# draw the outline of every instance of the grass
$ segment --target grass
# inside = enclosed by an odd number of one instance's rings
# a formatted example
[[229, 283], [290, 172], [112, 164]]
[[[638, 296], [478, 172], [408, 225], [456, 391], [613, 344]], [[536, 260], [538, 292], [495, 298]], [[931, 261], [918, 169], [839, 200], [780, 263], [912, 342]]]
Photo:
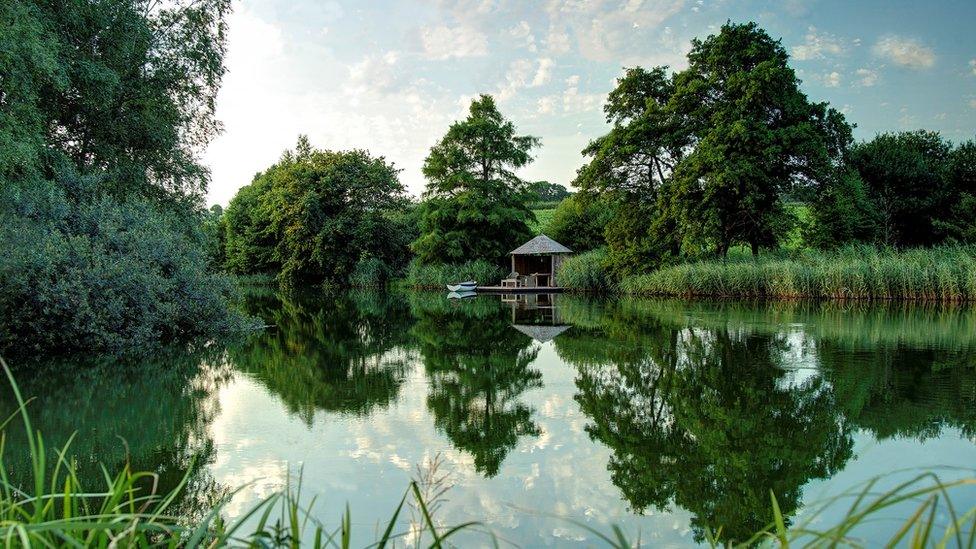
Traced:
[[890, 300], [921, 300], [959, 302], [976, 300], [976, 248], [969, 246], [947, 246], [925, 249], [896, 250], [857, 246], [829, 252], [804, 251], [790, 257], [766, 256], [703, 261], [666, 267], [650, 273], [628, 277], [621, 281], [620, 290], [628, 294], [687, 297], [790, 298], [812, 298]]
[[[0, 360], [19, 407], [1, 426], [0, 451], [9, 424], [19, 418], [28, 435], [32, 480], [27, 487], [12, 485], [6, 465], [0, 459], [0, 539], [6, 547], [245, 547], [353, 547], [353, 516], [347, 504], [336, 525], [329, 527], [312, 516], [316, 498], [304, 501], [300, 474], [295, 483], [286, 482], [286, 488], [257, 503], [234, 521], [227, 524], [221, 514], [240, 488], [222, 497], [202, 518], [189, 525], [170, 513], [189, 477], [169, 493], [156, 493], [156, 474], [131, 471], [127, 465], [114, 476], [104, 469], [104, 486], [94, 490], [82, 486], [69, 453], [71, 442], [54, 452], [52, 464], [40, 432], [35, 431], [27, 411], [29, 402], [24, 399], [6, 363]], [[726, 540], [721, 526], [706, 530], [706, 542], [713, 547], [862, 547], [870, 544], [858, 537], [860, 527], [890, 520], [887, 515], [911, 504], [909, 515], [889, 524], [887, 546], [976, 548], [976, 508], [960, 513], [952, 503], [951, 492], [963, 486], [976, 486], [976, 477], [944, 482], [932, 473], [924, 473], [884, 490], [878, 489], [881, 477], [803, 514], [803, 520], [793, 525], [780, 511], [775, 496], [770, 492], [772, 515], [767, 527], [746, 540]], [[417, 470], [417, 480], [412, 481], [386, 523], [379, 525], [370, 548], [385, 548], [401, 542], [438, 548], [451, 546], [459, 533], [484, 534], [491, 545], [500, 546], [499, 538], [475, 520], [451, 526], [438, 526], [437, 513], [448, 502], [444, 494], [451, 488], [447, 475], [439, 472], [441, 461], [436, 457]], [[641, 547], [640, 538], [630, 539], [618, 525], [603, 531], [566, 517], [550, 517], [573, 525], [590, 534], [593, 541], [617, 548]], [[846, 507], [841, 519], [823, 520], [825, 511]], [[409, 530], [398, 532], [398, 520], [409, 513]]]
[[555, 207], [548, 207], [544, 208], [538, 208], [532, 210], [537, 220], [533, 223], [529, 223], [529, 227], [536, 236], [543, 233], [549, 225], [555, 211]]

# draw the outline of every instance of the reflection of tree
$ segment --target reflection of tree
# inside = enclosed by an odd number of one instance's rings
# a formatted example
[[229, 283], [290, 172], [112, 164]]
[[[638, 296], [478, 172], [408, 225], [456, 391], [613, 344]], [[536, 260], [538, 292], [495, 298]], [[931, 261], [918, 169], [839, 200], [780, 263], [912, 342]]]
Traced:
[[[769, 491], [774, 492], [784, 513], [791, 514], [799, 504], [802, 486], [811, 478], [824, 478], [839, 470], [851, 455], [852, 440], [847, 427], [838, 418], [837, 407], [827, 386], [819, 377], [800, 385], [787, 386], [781, 363], [785, 348], [783, 337], [768, 335], [740, 335], [724, 329], [697, 329], [655, 324], [646, 318], [608, 318], [604, 334], [607, 347], [616, 347], [612, 334], [625, 334], [622, 349], [629, 349], [630, 358], [622, 354], [600, 366], [590, 362], [581, 364], [577, 400], [594, 422], [586, 428], [591, 436], [614, 451], [609, 466], [613, 480], [636, 511], [675, 504], [693, 512], [692, 526], [700, 540], [705, 526], [723, 526], [725, 538], [743, 539], [764, 526], [771, 517]], [[561, 356], [568, 357], [579, 351], [575, 335], [555, 341]], [[644, 353], [636, 353], [635, 342], [644, 341]]]
[[387, 406], [396, 399], [404, 378], [406, 357], [403, 345], [407, 340], [411, 319], [405, 302], [395, 295], [361, 292], [351, 294], [304, 296], [269, 296], [252, 300], [251, 310], [272, 326], [231, 353], [235, 367], [252, 374], [282, 399], [287, 408], [310, 424], [316, 410], [334, 411], [365, 415], [378, 406]]
[[530, 338], [511, 328], [508, 318], [510, 311], [496, 299], [480, 298], [446, 305], [443, 296], [415, 296], [411, 305], [418, 319], [412, 331], [418, 343], [430, 381], [430, 390], [427, 403], [435, 418], [435, 425], [444, 432], [456, 447], [473, 455], [476, 470], [490, 477], [496, 475], [507, 453], [514, 448], [520, 435], [538, 436], [539, 428], [532, 420], [532, 409], [519, 401], [520, 394], [529, 389], [542, 387], [542, 372], [528, 368], [539, 353]]
[[[112, 474], [119, 473], [127, 462], [133, 471], [152, 471], [160, 477], [156, 492], [164, 494], [176, 488], [183, 478], [189, 474], [187, 485], [169, 512], [190, 521], [203, 516], [212, 506], [208, 504], [226, 493], [226, 489], [216, 483], [206, 469], [215, 457], [215, 446], [208, 429], [219, 412], [216, 390], [229, 376], [227, 369], [218, 365], [224, 361], [224, 350], [214, 344], [195, 350], [175, 350], [170, 354], [134, 364], [120, 364], [116, 361], [50, 364], [32, 371], [20, 371], [15, 374], [22, 393], [29, 400], [28, 409], [34, 428], [42, 432], [49, 452], [48, 464], [54, 467], [54, 453], [76, 432], [67, 453], [74, 458], [79, 479], [85, 488], [95, 492], [105, 487], [102, 465]], [[31, 482], [30, 457], [24, 431], [19, 421], [13, 421], [5, 430], [4, 462], [15, 486]], [[11, 391], [5, 382], [0, 394], [0, 411], [6, 417], [18, 407]], [[140, 487], [148, 493], [152, 485], [147, 479]]]
[[822, 368], [834, 387], [845, 413], [855, 425], [873, 432], [878, 438], [907, 437], [922, 439], [939, 436], [945, 427], [957, 427], [968, 439], [976, 436], [976, 357], [968, 351], [927, 348], [887, 343], [866, 349], [858, 346], [821, 340], [817, 347], [818, 357]]

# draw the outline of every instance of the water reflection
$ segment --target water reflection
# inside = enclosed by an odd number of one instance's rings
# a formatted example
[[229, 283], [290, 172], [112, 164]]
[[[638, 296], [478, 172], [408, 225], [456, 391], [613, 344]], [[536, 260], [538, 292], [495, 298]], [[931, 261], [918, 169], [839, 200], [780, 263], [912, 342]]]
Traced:
[[[606, 465], [606, 471], [587, 470], [585, 482], [597, 487], [592, 492], [633, 514], [678, 511], [699, 541], [707, 527], [723, 526], [725, 538], [742, 539], [767, 523], [771, 489], [784, 513], [791, 517], [804, 505], [804, 488], [816, 479], [832, 478], [856, 461], [855, 442], [867, 433], [876, 440], [923, 441], [948, 437], [976, 440], [976, 310], [963, 308], [782, 303], [773, 304], [713, 303], [626, 299], [610, 301], [570, 295], [486, 296], [451, 302], [441, 294], [390, 292], [302, 295], [253, 294], [248, 307], [272, 326], [242, 342], [208, 345], [133, 367], [57, 364], [18, 374], [25, 394], [38, 398], [30, 407], [36, 423], [52, 448], [80, 431], [72, 447], [84, 474], [100, 481], [97, 463], [158, 471], [165, 490], [189, 472], [191, 480], [179, 512], [193, 517], [228, 489], [211, 475], [215, 463], [237, 451], [256, 463], [268, 457], [233, 439], [223, 448], [214, 442], [221, 389], [247, 379], [298, 425], [300, 436], [320, 436], [323, 424], [363, 441], [382, 440], [369, 449], [384, 463], [450, 449], [470, 458], [454, 464], [477, 478], [489, 496], [512, 480], [514, 462], [535, 477], [514, 482], [548, 491], [542, 499], [559, 504], [580, 496], [564, 483], [533, 479], [577, 455]], [[19, 429], [9, 429], [5, 454], [17, 471], [26, 472], [26, 443]], [[358, 462], [344, 468], [360, 486], [386, 482], [371, 466]], [[323, 442], [324, 462], [355, 461], [358, 457]], [[15, 407], [7, 390], [0, 403], [9, 413]], [[401, 484], [388, 487], [394, 499], [403, 494]], [[519, 452], [535, 452], [528, 464]], [[391, 425], [413, 429], [400, 435]]]
[[254, 376], [280, 397], [290, 411], [311, 425], [317, 411], [368, 415], [374, 408], [387, 406], [396, 399], [402, 383], [407, 356], [406, 350], [412, 319], [403, 296], [372, 292], [355, 292], [328, 296], [292, 295], [271, 294], [251, 297], [251, 311], [272, 326], [231, 351], [231, 358], [235, 367]]
[[542, 373], [529, 367], [537, 358], [538, 350], [530, 337], [511, 329], [509, 316], [495, 301], [483, 299], [447, 302], [430, 295], [414, 295], [411, 300], [411, 307], [417, 319], [412, 331], [421, 354], [430, 385], [427, 403], [438, 429], [442, 430], [457, 448], [473, 455], [475, 470], [489, 477], [496, 475], [503, 460], [523, 436], [539, 436], [539, 428], [532, 418], [534, 411], [519, 399], [526, 390], [542, 387]]

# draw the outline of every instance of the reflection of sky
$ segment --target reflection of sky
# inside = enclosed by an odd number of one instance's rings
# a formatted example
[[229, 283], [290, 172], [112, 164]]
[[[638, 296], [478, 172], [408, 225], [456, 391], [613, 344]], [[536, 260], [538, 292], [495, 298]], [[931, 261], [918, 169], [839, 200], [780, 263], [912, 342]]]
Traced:
[[[610, 524], [620, 524], [631, 537], [651, 546], [691, 546], [690, 515], [682, 509], [662, 512], [650, 508], [644, 517], [633, 516], [608, 476], [609, 449], [590, 440], [583, 427], [589, 422], [573, 400], [575, 369], [558, 358], [551, 343], [545, 343], [531, 367], [542, 372], [544, 387], [524, 392], [519, 399], [530, 407], [542, 434], [520, 437], [516, 448], [506, 456], [497, 476], [487, 480], [474, 470], [472, 456], [455, 450], [445, 436], [436, 430], [426, 404], [428, 389], [422, 366], [415, 358], [396, 402], [365, 417], [318, 412], [309, 426], [288, 412], [281, 402], [256, 381], [241, 374], [219, 392], [221, 414], [213, 423], [212, 432], [219, 451], [211, 470], [218, 482], [234, 487], [254, 482], [236, 496], [229, 512], [239, 515], [253, 503], [284, 484], [288, 468], [304, 470], [303, 494], [318, 495], [315, 514], [329, 525], [336, 525], [347, 501], [352, 512], [354, 545], [370, 543], [389, 519], [419, 465], [440, 452], [454, 484], [437, 519], [444, 525], [479, 519], [502, 539], [518, 542], [521, 546], [585, 544], [594, 542], [592, 535], [556, 515], [568, 517], [608, 533]], [[910, 440], [877, 441], [868, 433], [855, 434], [855, 457], [831, 480], [811, 482], [805, 489], [805, 502], [817, 502], [879, 474], [902, 468], [949, 465], [970, 466], [976, 462], [976, 446], [948, 428], [941, 437], [921, 443]], [[801, 365], [787, 376], [789, 385], [806, 383], [810, 377], [810, 349], [799, 334], [788, 336], [787, 361]], [[488, 542], [482, 537], [464, 539], [464, 547]], [[411, 516], [401, 514], [401, 529], [406, 530]], [[976, 503], [976, 497], [960, 501], [966, 509]]]

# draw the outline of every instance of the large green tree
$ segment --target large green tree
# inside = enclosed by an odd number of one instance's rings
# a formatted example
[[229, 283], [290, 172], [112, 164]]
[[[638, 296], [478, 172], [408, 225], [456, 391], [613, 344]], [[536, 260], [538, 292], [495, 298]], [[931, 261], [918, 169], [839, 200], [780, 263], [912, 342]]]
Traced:
[[338, 152], [313, 149], [306, 138], [301, 137], [295, 150], [285, 152], [279, 162], [256, 176], [251, 185], [242, 188], [229, 205], [226, 215], [226, 254], [228, 267], [242, 273], [273, 272], [286, 284], [323, 283], [345, 284], [360, 262], [375, 259], [389, 265], [402, 262], [407, 251], [394, 215], [405, 206], [404, 189], [398, 178], [398, 169], [381, 157], [375, 158], [361, 150]]
[[468, 118], [452, 124], [444, 137], [431, 150], [424, 163], [423, 172], [428, 181], [420, 216], [420, 237], [411, 245], [419, 260], [425, 263], [455, 263], [472, 259], [499, 260], [510, 250], [532, 235], [528, 223], [535, 217], [525, 204], [530, 195], [527, 183], [516, 175], [515, 171], [531, 162], [531, 150], [539, 145], [538, 138], [518, 134], [514, 124], [502, 116], [491, 96], [483, 95], [471, 104]]
[[675, 92], [668, 107], [689, 124], [693, 138], [689, 152], [675, 169], [668, 205], [682, 236], [683, 247], [689, 251], [711, 248], [723, 256], [734, 243], [748, 243], [755, 254], [762, 247], [774, 246], [785, 233], [786, 220], [782, 196], [797, 185], [815, 185], [825, 180], [840, 163], [851, 140], [851, 129], [841, 114], [824, 103], [811, 103], [801, 89], [783, 46], [754, 24], [725, 24], [717, 35], [694, 41], [688, 57], [689, 67], [675, 76]]
[[0, 8], [0, 144], [0, 177], [23, 178], [48, 178], [68, 170], [106, 176], [104, 185], [116, 193], [174, 197], [202, 197], [208, 175], [196, 156], [220, 128], [214, 117], [216, 95], [224, 70], [226, 20], [231, 0], [179, 0], [163, 3], [150, 0], [101, 0], [58, 2], [31, 0], [8, 0]]
[[878, 212], [880, 224], [878, 238], [884, 244], [905, 246], [934, 244], [943, 239], [945, 234], [936, 227], [936, 219], [945, 218], [954, 201], [950, 169], [951, 144], [935, 132], [916, 131], [893, 134], [882, 134], [853, 148], [850, 155], [850, 164], [859, 173]]

